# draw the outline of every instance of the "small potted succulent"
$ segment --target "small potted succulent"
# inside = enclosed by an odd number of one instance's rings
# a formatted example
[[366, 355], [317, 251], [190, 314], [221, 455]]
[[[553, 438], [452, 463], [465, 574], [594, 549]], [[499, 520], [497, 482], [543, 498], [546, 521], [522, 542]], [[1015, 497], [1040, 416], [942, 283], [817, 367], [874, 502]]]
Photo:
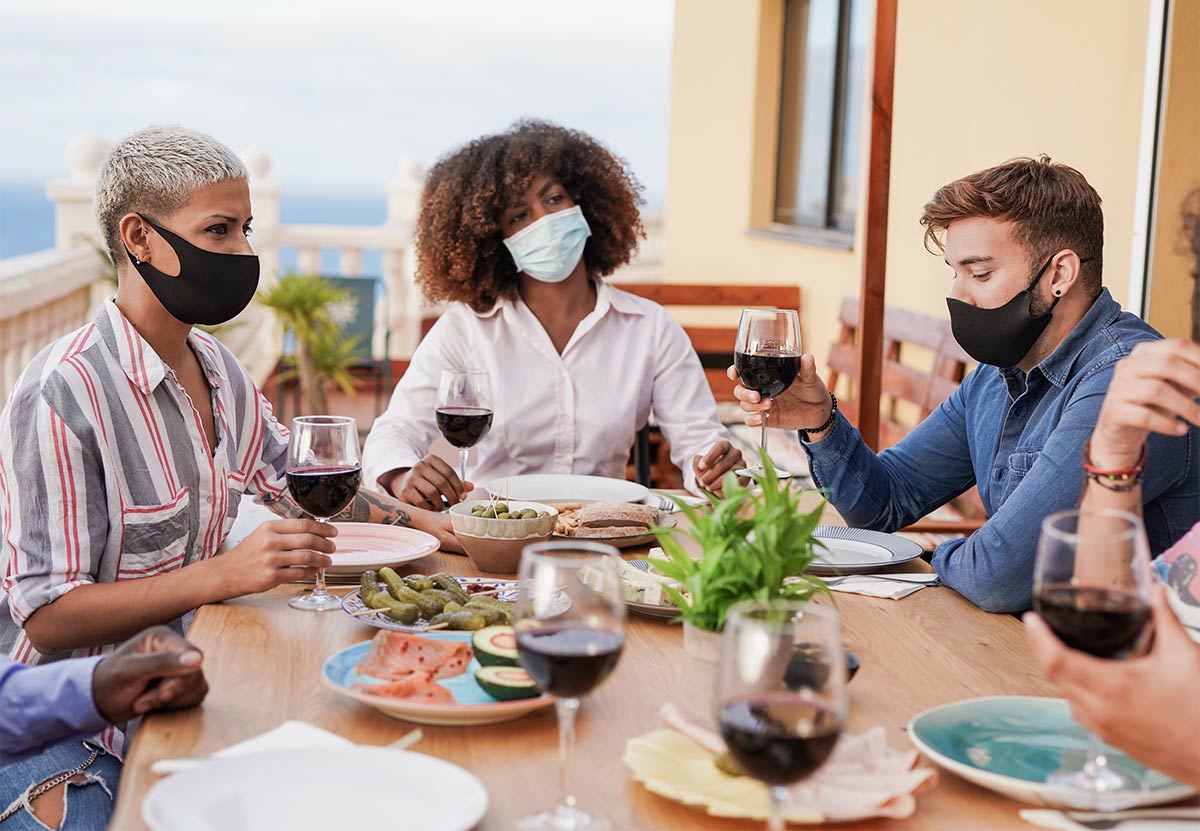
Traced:
[[[721, 499], [710, 495], [711, 510], [696, 509], [682, 503], [680, 507], [691, 522], [687, 529], [655, 529], [655, 534], [668, 558], [655, 566], [679, 585], [663, 587], [680, 612], [684, 628], [684, 648], [691, 656], [716, 662], [721, 633], [727, 612], [734, 604], [747, 600], [765, 601], [777, 597], [806, 599], [818, 592], [828, 591], [823, 581], [803, 573], [815, 558], [818, 545], [812, 537], [825, 503], [806, 513], [800, 509], [802, 494], [779, 480], [766, 456], [750, 487], [741, 485], [733, 474], [726, 475]], [[680, 534], [694, 539], [703, 553], [701, 561], [692, 559], [679, 540]]]

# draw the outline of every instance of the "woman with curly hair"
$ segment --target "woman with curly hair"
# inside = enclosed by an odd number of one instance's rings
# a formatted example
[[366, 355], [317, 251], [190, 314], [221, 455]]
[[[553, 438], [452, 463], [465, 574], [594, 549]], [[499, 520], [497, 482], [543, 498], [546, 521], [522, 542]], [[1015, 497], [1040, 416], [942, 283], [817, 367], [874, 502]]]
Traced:
[[641, 188], [625, 163], [589, 135], [544, 122], [522, 121], [503, 133], [478, 138], [436, 163], [425, 183], [416, 237], [417, 277], [428, 300], [452, 302], [418, 347], [385, 412], [375, 422], [363, 452], [366, 480], [418, 505], [460, 502], [470, 488], [444, 460], [428, 453], [438, 433], [435, 422], [437, 387], [442, 370], [484, 369], [490, 374], [495, 418], [490, 432], [478, 443], [474, 480], [533, 472], [622, 476], [635, 435], [653, 413], [690, 490], [718, 490], [725, 473], [743, 464], [718, 420], [715, 403], [687, 334], [659, 305], [620, 290], [601, 279], [629, 261], [643, 232], [638, 210]]

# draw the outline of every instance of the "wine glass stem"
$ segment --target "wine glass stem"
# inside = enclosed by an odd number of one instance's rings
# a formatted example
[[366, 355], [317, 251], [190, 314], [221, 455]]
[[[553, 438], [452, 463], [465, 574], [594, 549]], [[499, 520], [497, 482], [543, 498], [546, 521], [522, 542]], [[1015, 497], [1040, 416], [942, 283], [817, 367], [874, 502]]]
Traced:
[[460, 478], [465, 488], [465, 484], [467, 480], [467, 464], [469, 453], [469, 448], [464, 447], [459, 449], [460, 461]]
[[560, 698], [555, 701], [559, 728], [559, 790], [558, 811], [569, 811], [575, 807], [575, 797], [569, 792], [568, 779], [568, 772], [570, 759], [573, 753], [575, 720], [580, 704], [579, 698]]
[[768, 831], [785, 831], [784, 806], [789, 797], [789, 791], [784, 787], [776, 785], [768, 787], [769, 812], [768, 817]]
[[762, 414], [761, 436], [760, 443], [764, 456], [767, 456], [768, 440], [768, 423], [770, 412], [769, 410], [764, 410]]
[[[313, 597], [329, 597], [326, 585], [324, 568], [318, 568], [314, 584]], [[313, 518], [318, 522], [328, 522], [328, 519]]]
[[1103, 775], [1108, 764], [1102, 741], [1094, 732], [1088, 731], [1088, 752], [1084, 767], [1084, 771], [1087, 777], [1094, 780]]

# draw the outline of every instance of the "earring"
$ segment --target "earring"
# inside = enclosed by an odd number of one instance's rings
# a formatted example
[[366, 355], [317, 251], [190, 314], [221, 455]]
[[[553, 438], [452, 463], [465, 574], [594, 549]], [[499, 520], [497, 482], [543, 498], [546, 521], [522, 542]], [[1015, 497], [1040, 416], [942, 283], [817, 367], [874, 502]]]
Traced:
[[1057, 289], [1053, 292], [1056, 297], [1061, 296], [1062, 292], [1062, 290], [1061, 289]]

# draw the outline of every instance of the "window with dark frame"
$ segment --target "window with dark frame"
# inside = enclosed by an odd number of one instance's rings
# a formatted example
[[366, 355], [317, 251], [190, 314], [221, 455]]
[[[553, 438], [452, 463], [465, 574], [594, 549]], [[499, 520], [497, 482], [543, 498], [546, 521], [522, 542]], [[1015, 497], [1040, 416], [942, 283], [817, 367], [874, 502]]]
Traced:
[[813, 229], [849, 240], [855, 229], [861, 160], [862, 109], [870, 22], [870, 3], [865, 0], [785, 0], [781, 96], [773, 222], [778, 226]]

